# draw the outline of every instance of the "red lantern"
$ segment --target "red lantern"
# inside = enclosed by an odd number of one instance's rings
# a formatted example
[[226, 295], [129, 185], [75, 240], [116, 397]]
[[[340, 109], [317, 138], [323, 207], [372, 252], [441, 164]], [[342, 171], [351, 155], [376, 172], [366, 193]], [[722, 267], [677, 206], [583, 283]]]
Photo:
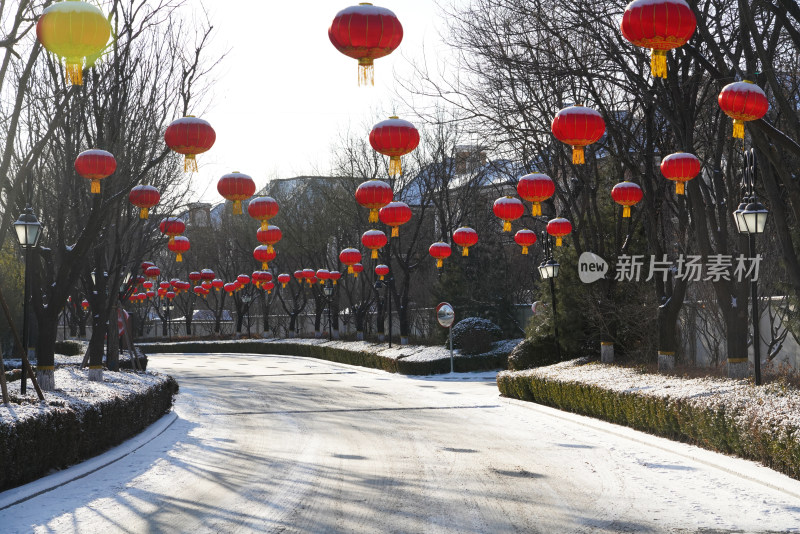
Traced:
[[201, 285], [204, 290], [208, 291], [212, 289], [213, 287], [213, 285], [212, 281], [203, 281]]
[[154, 279], [160, 276], [161, 272], [159, 268], [155, 266], [151, 266], [150, 268], [149, 266], [145, 272], [146, 276], [152, 279]]
[[238, 281], [240, 285], [244, 286], [250, 283], [251, 279], [248, 275], [242, 274], [241, 274], [237, 276], [237, 281]]
[[340, 262], [348, 267], [348, 274], [354, 274], [353, 266], [361, 261], [362, 257], [361, 252], [354, 248], [347, 248], [342, 250], [339, 256]]
[[442, 242], [437, 242], [432, 244], [429, 248], [429, 254], [437, 260], [436, 268], [443, 268], [443, 260], [451, 255], [452, 252], [451, 247], [449, 244]]
[[287, 284], [290, 280], [291, 278], [289, 274], [284, 273], [280, 274], [279, 274], [277, 278], [280, 283], [281, 283], [283, 288], [285, 288]]
[[167, 129], [164, 136], [166, 143], [170, 149], [185, 156], [184, 167], [185, 172], [194, 172], [198, 171], [196, 155], [206, 152], [213, 146], [216, 139], [216, 133], [209, 123], [204, 120], [191, 116], [174, 120]]
[[282, 232], [279, 227], [272, 225], [267, 225], [266, 229], [262, 228], [257, 231], [257, 238], [260, 243], [267, 245], [269, 250], [273, 252], [274, 248], [273, 245], [277, 244], [282, 238]]
[[171, 287], [171, 283], [169, 282], [164, 281], [159, 283], [159, 289], [161, 289], [165, 291], [169, 289]]
[[474, 246], [478, 241], [478, 234], [474, 229], [467, 227], [462, 227], [453, 232], [453, 240], [455, 244], [462, 247], [462, 256], [467, 257], [469, 254], [469, 247]]
[[143, 282], [143, 287], [145, 290], [149, 290], [153, 288], [154, 284], [153, 282], [148, 280], [148, 281]]
[[679, 152], [669, 155], [662, 160], [660, 167], [662, 174], [668, 179], [676, 182], [676, 194], [683, 195], [685, 192], [685, 183], [695, 178], [701, 172], [701, 164], [699, 159], [690, 153]]
[[156, 188], [148, 185], [141, 185], [133, 188], [129, 195], [129, 202], [140, 209], [140, 219], [148, 219], [149, 213], [149, 209], [157, 205], [160, 200], [160, 194]]
[[364, 3], [341, 10], [336, 15], [328, 31], [330, 41], [338, 51], [347, 56], [359, 60], [359, 86], [374, 85], [374, 60], [391, 54], [401, 43], [403, 36], [403, 28], [395, 14], [390, 10]]
[[353, 265], [352, 266], [354, 278], [357, 278], [359, 273], [363, 272], [364, 268], [362, 264], [361, 263], [357, 263]]
[[392, 228], [391, 237], [399, 237], [399, 226], [400, 226], [408, 222], [412, 216], [411, 210], [405, 202], [393, 201], [379, 210], [379, 218], [381, 222]]
[[141, 265], [141, 269], [144, 273], [149, 267], [151, 267], [155, 265], [153, 262], [148, 261], [144, 261]]
[[372, 251], [371, 256], [372, 259], [378, 259], [378, 251], [387, 244], [387, 238], [385, 233], [379, 230], [369, 230], [363, 234], [361, 240], [364, 247], [369, 249]]
[[527, 256], [529, 247], [533, 246], [537, 242], [537, 237], [536, 233], [530, 230], [526, 229], [521, 229], [515, 234], [514, 239], [516, 243], [522, 247], [522, 254]]
[[147, 298], [152, 299], [156, 297], [156, 292], [154, 291], [147, 291], [146, 294]]
[[196, 272], [193, 272], [189, 273], [188, 277], [190, 281], [194, 284], [196, 284], [202, 280], [202, 276], [200, 272], [194, 271]]
[[199, 296], [203, 296], [205, 295], [205, 291], [203, 287], [201, 286], [195, 286], [193, 290], [194, 294]]
[[242, 214], [242, 201], [250, 198], [256, 192], [256, 184], [250, 176], [235, 171], [225, 175], [218, 181], [217, 188], [221, 196], [233, 203], [233, 214], [238, 215]]
[[176, 296], [176, 293], [172, 291], [167, 291], [165, 294], [165, 295], [169, 300], [173, 300]]
[[525, 200], [533, 203], [532, 212], [532, 216], [541, 216], [542, 212], [540, 203], [552, 197], [555, 192], [555, 185], [553, 181], [549, 176], [539, 173], [533, 173], [521, 177], [517, 185], [517, 191], [520, 197]]
[[726, 85], [719, 94], [718, 101], [720, 108], [730, 117], [734, 119], [733, 138], [744, 139], [744, 122], [761, 119], [769, 109], [769, 103], [763, 89], [751, 82], [746, 80]]
[[176, 236], [172, 242], [168, 244], [168, 249], [171, 251], [176, 253], [176, 262], [182, 262], [183, 258], [182, 254], [186, 252], [190, 249], [190, 244], [189, 239], [184, 236]]
[[294, 272], [293, 275], [296, 280], [300, 281], [304, 279], [304, 271], [302, 270], [298, 270]]
[[74, 163], [74, 167], [77, 173], [84, 178], [91, 180], [91, 194], [99, 194], [101, 190], [100, 180], [104, 179], [115, 172], [117, 164], [115, 158], [111, 153], [104, 150], [94, 149], [87, 150], [79, 154]]
[[81, 306], [84, 311], [88, 309], [90, 305], [89, 301], [84, 299], [81, 303]]
[[420, 139], [419, 133], [412, 123], [400, 119], [395, 115], [386, 120], [381, 122], [374, 126], [369, 137], [370, 143], [374, 150], [382, 154], [390, 157], [389, 176], [399, 176], [402, 172], [401, 157], [413, 151], [419, 145]]
[[314, 269], [313, 269], [307, 268], [309, 269], [304, 269], [301, 271], [302, 275], [302, 278], [306, 280], [310, 287], [316, 280], [315, 273], [316, 273]]
[[274, 289], [275, 285], [272, 281], [268, 281], [263, 284], [262, 289], [266, 290], [268, 295], [271, 294], [272, 290]]
[[210, 281], [214, 279], [215, 278], [215, 274], [213, 270], [209, 269], [203, 269], [201, 272], [201, 276], [204, 281]]
[[667, 78], [666, 52], [669, 50], [683, 46], [694, 34], [696, 27], [696, 18], [690, 6], [683, 0], [634, 0], [625, 9], [621, 23], [621, 31], [624, 37], [634, 45], [651, 49], [651, 72], [654, 77]]
[[234, 292], [238, 289], [235, 283], [226, 283], [224, 286], [224, 290], [229, 294], [227, 295], [232, 296]]
[[546, 228], [548, 233], [552, 236], [556, 237], [556, 246], [562, 246], [562, 238], [565, 236], [570, 234], [572, 230], [572, 225], [566, 218], [556, 218], [549, 221]]
[[370, 209], [369, 220], [370, 223], [376, 223], [379, 219], [379, 210], [391, 202], [393, 197], [393, 192], [391, 187], [384, 182], [377, 180], [370, 180], [361, 184], [357, 189], [355, 196], [358, 203], [364, 207]]
[[181, 219], [170, 217], [162, 220], [159, 227], [162, 234], [169, 236], [169, 244], [171, 245], [174, 241], [174, 237], [181, 235], [185, 231], [186, 227], [185, 223]]
[[595, 110], [582, 106], [573, 106], [560, 110], [554, 118], [551, 127], [553, 135], [560, 141], [573, 147], [572, 164], [584, 164], [585, 160], [584, 153], [584, 147], [597, 141], [602, 137], [605, 131], [605, 123], [601, 115]]
[[375, 267], [375, 272], [380, 278], [380, 280], [384, 280], [384, 278], [388, 273], [389, 275], [390, 270], [388, 266], [383, 264], [380, 264]]
[[510, 232], [512, 228], [511, 222], [520, 218], [524, 213], [525, 209], [523, 203], [518, 199], [510, 196], [506, 196], [496, 200], [493, 206], [493, 213], [499, 218], [504, 221], [503, 230], [505, 232]]
[[331, 272], [326, 269], [319, 269], [316, 273], [316, 278], [319, 280], [320, 284], [324, 284], [326, 280], [330, 279], [330, 273]]
[[266, 270], [269, 268], [267, 263], [275, 259], [276, 255], [275, 251], [270, 251], [267, 246], [262, 245], [254, 248], [253, 256], [255, 260], [262, 263], [262, 269]]
[[611, 192], [611, 196], [616, 203], [623, 206], [623, 218], [630, 218], [631, 214], [631, 207], [637, 204], [642, 199], [643, 195], [642, 189], [636, 183], [625, 181], [614, 186]]
[[330, 274], [329, 279], [331, 279], [333, 283], [333, 285], [337, 285], [339, 279], [340, 281], [342, 274], [338, 271], [331, 271]]
[[267, 230], [268, 226], [268, 221], [276, 216], [279, 211], [279, 206], [277, 202], [274, 198], [267, 196], [261, 196], [250, 201], [247, 207], [249, 215], [253, 218], [260, 221], [262, 230]]
[[222, 279], [216, 278], [212, 281], [212, 286], [217, 290], [215, 291], [220, 291], [224, 286], [225, 282]]

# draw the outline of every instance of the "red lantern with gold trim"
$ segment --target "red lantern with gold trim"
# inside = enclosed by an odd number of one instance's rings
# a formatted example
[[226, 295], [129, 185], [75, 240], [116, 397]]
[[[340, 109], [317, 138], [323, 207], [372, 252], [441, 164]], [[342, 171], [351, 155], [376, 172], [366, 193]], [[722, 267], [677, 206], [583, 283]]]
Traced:
[[411, 220], [412, 215], [412, 211], [406, 203], [398, 201], [393, 201], [380, 209], [379, 214], [379, 218], [381, 222], [392, 228], [391, 237], [399, 237], [399, 227]]
[[213, 270], [206, 268], [207, 269], [202, 269], [200, 273], [203, 281], [210, 281], [214, 280], [216, 276]]
[[149, 215], [149, 210], [158, 204], [160, 200], [160, 193], [155, 187], [147, 185], [141, 185], [133, 188], [129, 195], [129, 202], [140, 209], [140, 219], [148, 219]]
[[552, 197], [555, 192], [555, 185], [552, 179], [547, 175], [540, 173], [532, 173], [521, 177], [517, 185], [517, 192], [522, 199], [527, 201], [532, 202], [532, 216], [541, 216], [542, 212], [540, 203]]
[[195, 272], [190, 272], [188, 276], [190, 282], [191, 282], [196, 285], [203, 280], [202, 275], [200, 272], [194, 271]]
[[362, 236], [361, 240], [364, 247], [369, 249], [372, 251], [371, 255], [371, 259], [378, 259], [378, 251], [386, 245], [388, 240], [385, 233], [379, 230], [372, 229], [365, 232]]
[[475, 245], [478, 241], [478, 233], [473, 229], [469, 227], [461, 227], [454, 232], [452, 237], [455, 244], [462, 247], [462, 256], [465, 257], [469, 256], [469, 248]]
[[225, 283], [222, 279], [216, 278], [212, 281], [212, 285], [215, 290], [219, 292], [223, 287], [224, 287]]
[[347, 56], [359, 60], [359, 86], [374, 85], [374, 60], [391, 54], [401, 43], [403, 36], [403, 29], [401, 23], [393, 12], [385, 8], [373, 6], [370, 2], [361, 4], [343, 9], [337, 13], [328, 31], [330, 41], [338, 51]]
[[325, 281], [329, 279], [330, 277], [330, 271], [326, 269], [318, 269], [316, 272], [316, 277], [321, 285], [325, 283]]
[[74, 163], [74, 167], [77, 173], [84, 178], [91, 180], [91, 194], [99, 194], [101, 190], [100, 180], [106, 178], [115, 172], [117, 165], [115, 157], [108, 151], [96, 149], [91, 149], [80, 153]]
[[156, 266], [151, 266], [146, 269], [145, 274], [148, 277], [152, 279], [156, 279], [161, 273], [160, 269]]
[[389, 176], [399, 176], [402, 172], [401, 157], [413, 151], [419, 145], [420, 137], [418, 130], [408, 121], [400, 119], [395, 115], [377, 124], [372, 129], [369, 137], [370, 143], [374, 150], [382, 154], [390, 157]]
[[446, 243], [442, 242], [437, 242], [432, 244], [429, 248], [429, 254], [438, 261], [436, 265], [439, 269], [443, 267], [443, 260], [451, 256], [452, 250], [450, 245]]
[[557, 139], [573, 148], [572, 164], [585, 164], [584, 147], [600, 140], [605, 132], [605, 123], [600, 113], [590, 108], [582, 106], [570, 106], [559, 111], [554, 118], [551, 125], [552, 132]]
[[685, 194], [685, 183], [695, 178], [701, 172], [701, 163], [699, 159], [692, 154], [682, 152], [678, 152], [666, 156], [662, 161], [660, 167], [662, 175], [669, 180], [676, 182], [676, 194], [681, 195]]
[[352, 266], [354, 278], [358, 278], [358, 276], [364, 269], [363, 265], [361, 263], [357, 263], [353, 265]]
[[533, 246], [537, 241], [537, 237], [536, 233], [528, 229], [522, 229], [515, 233], [514, 239], [516, 243], [522, 247], [522, 254], [527, 256], [529, 247]]
[[221, 196], [227, 200], [233, 202], [233, 215], [239, 215], [243, 213], [241, 202], [252, 197], [256, 190], [256, 184], [251, 177], [245, 174], [235, 171], [232, 173], [226, 174], [218, 181], [217, 188]]
[[291, 279], [290, 275], [286, 273], [280, 273], [277, 278], [280, 283], [281, 283], [284, 289]]
[[330, 274], [329, 279], [332, 280], [333, 285], [337, 285], [339, 279], [340, 280], [342, 276], [342, 274], [338, 271], [331, 271]]
[[380, 277], [379, 278], [380, 280], [384, 280], [386, 275], [388, 275], [390, 271], [390, 269], [387, 265], [381, 264], [380, 264], [375, 267], [375, 274]]
[[253, 256], [255, 260], [262, 263], [262, 269], [267, 271], [269, 262], [275, 259], [276, 255], [275, 251], [270, 251], [268, 247], [264, 245], [260, 245], [254, 249]]
[[159, 226], [159, 228], [162, 234], [169, 236], [169, 244], [171, 245], [174, 241], [175, 237], [183, 234], [186, 228], [185, 224], [181, 219], [173, 217], [169, 217], [162, 220]]
[[266, 229], [259, 229], [257, 232], [257, 238], [260, 243], [267, 245], [270, 251], [274, 250], [273, 246], [279, 242], [282, 238], [282, 232], [279, 227], [272, 225], [268, 225]]
[[263, 196], [252, 199], [249, 203], [247, 207], [249, 215], [253, 218], [260, 221], [262, 230], [266, 230], [269, 226], [268, 221], [276, 216], [279, 211], [279, 206], [277, 202], [274, 198], [267, 196]]
[[358, 249], [352, 248], [347, 248], [342, 250], [339, 256], [340, 262], [348, 267], [348, 274], [354, 274], [353, 266], [361, 261], [362, 257], [361, 253]]
[[369, 220], [370, 223], [375, 223], [379, 221], [379, 210], [390, 203], [393, 197], [393, 192], [391, 187], [384, 182], [377, 180], [369, 180], [359, 185], [355, 194], [355, 198], [360, 205], [366, 208], [370, 209]]
[[744, 122], [754, 121], [762, 118], [769, 109], [769, 103], [763, 90], [758, 85], [746, 80], [729, 84], [723, 88], [718, 97], [718, 103], [723, 112], [733, 119], [733, 138], [744, 139]]
[[183, 253], [187, 252], [190, 248], [190, 243], [189, 239], [184, 236], [176, 236], [168, 245], [168, 249], [172, 252], [176, 253], [176, 262], [183, 262]]
[[556, 246], [558, 247], [562, 246], [562, 238], [572, 232], [572, 225], [566, 218], [556, 218], [549, 221], [546, 228], [547, 231], [551, 236], [556, 237]]
[[216, 133], [207, 121], [193, 116], [189, 116], [173, 121], [167, 129], [164, 136], [165, 142], [170, 149], [184, 156], [184, 172], [198, 172], [196, 155], [206, 152], [214, 145], [216, 138]]
[[496, 200], [493, 206], [493, 213], [504, 222], [503, 228], [503, 232], [510, 232], [512, 228], [511, 222], [521, 218], [525, 211], [523, 203], [518, 199], [511, 196], [506, 196]]
[[653, 77], [667, 78], [666, 54], [669, 50], [680, 47], [687, 43], [694, 33], [696, 28], [696, 17], [690, 6], [683, 0], [634, 0], [625, 8], [620, 27], [623, 36], [634, 45], [651, 49], [651, 72]]
[[642, 189], [635, 183], [629, 181], [625, 181], [615, 185], [611, 191], [611, 195], [614, 201], [623, 207], [623, 211], [622, 218], [631, 218], [631, 207], [639, 203], [643, 197]]

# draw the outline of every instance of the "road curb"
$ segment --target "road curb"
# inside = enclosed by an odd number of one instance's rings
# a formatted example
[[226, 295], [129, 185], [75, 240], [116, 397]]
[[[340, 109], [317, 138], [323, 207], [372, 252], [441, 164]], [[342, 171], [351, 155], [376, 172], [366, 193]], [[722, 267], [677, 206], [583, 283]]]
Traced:
[[31, 499], [82, 478], [118, 461], [134, 452], [164, 433], [178, 418], [173, 411], [158, 420], [138, 435], [107, 451], [100, 455], [53, 474], [44, 477], [19, 487], [8, 490], [0, 493], [0, 511]]

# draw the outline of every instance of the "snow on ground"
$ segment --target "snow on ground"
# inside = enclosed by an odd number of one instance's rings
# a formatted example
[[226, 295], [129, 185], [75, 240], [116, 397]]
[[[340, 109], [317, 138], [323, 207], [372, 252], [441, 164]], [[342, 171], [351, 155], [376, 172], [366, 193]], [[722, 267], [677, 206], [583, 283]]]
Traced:
[[594, 385], [617, 392], [660, 397], [668, 399], [687, 400], [700, 407], [716, 409], [725, 408], [726, 412], [733, 413], [741, 421], [759, 420], [766, 426], [795, 434], [800, 427], [800, 391], [776, 383], [756, 387], [747, 381], [716, 377], [684, 378], [647, 373], [635, 369], [603, 364], [582, 358], [545, 367], [516, 372], [506, 371], [498, 376], [511, 375], [534, 376], [566, 382]]

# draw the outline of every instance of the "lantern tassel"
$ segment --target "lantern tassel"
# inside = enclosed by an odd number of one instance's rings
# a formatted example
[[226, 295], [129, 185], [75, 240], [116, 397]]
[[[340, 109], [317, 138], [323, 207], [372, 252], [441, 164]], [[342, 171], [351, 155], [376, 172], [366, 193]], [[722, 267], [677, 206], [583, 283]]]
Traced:
[[398, 156], [393, 156], [390, 158], [389, 173], [390, 176], [399, 176], [402, 172], [401, 158]]
[[170, 235], [168, 245], [173, 245], [175, 241], [175, 235]]
[[443, 260], [441, 259], [437, 259], [437, 268], [442, 268], [443, 266]]
[[380, 277], [381, 282], [382, 281], [384, 280], [384, 276], [382, 274]]
[[733, 124], [733, 132], [732, 137], [736, 139], [744, 139], [744, 123], [742, 120], [734, 119]]
[[353, 267], [352, 265], [348, 265], [348, 274], [355, 274], [354, 271]]
[[462, 257], [468, 257], [469, 255], [469, 248], [467, 247], [463, 247], [462, 252]]
[[651, 49], [651, 76], [665, 79], [667, 78], [667, 65], [666, 50], [661, 50]]
[[372, 58], [360, 58], [359, 62], [358, 83], [359, 87], [374, 86], [374, 64]]
[[268, 270], [268, 263], [266, 262], [262, 262], [262, 270]]
[[372, 223], [376, 223], [379, 222], [379, 210], [377, 209], [371, 209], [369, 215], [369, 217], [368, 222]]
[[337, 284], [337, 280], [333, 280], [333, 285], [336, 286]]
[[392, 228], [391, 236], [392, 238], [399, 237], [399, 227], [396, 226]]
[[373, 249], [371, 255], [371, 259], [377, 259], [378, 257], [378, 251], [377, 249]]
[[683, 182], [677, 182], [676, 185], [676, 194], [680, 195], [684, 195], [685, 193], [685, 183]]
[[358, 278], [358, 274], [357, 272], [353, 272], [354, 278], [358, 279], [356, 278]]
[[631, 216], [631, 208], [628, 206], [624, 206], [623, 208], [623, 212], [622, 217], [625, 218], [630, 218]]
[[541, 204], [538, 202], [534, 202], [532, 206], [532, 216], [540, 216], [542, 215]]
[[66, 64], [66, 78], [68, 83], [72, 85], [83, 85], [82, 70], [82, 62], [79, 58], [77, 61], [73, 60], [73, 61], [68, 60]]
[[282, 288], [286, 288], [286, 283], [283, 283], [282, 286]]
[[184, 172], [187, 173], [194, 172], [198, 172], [198, 167], [195, 155], [193, 154], [189, 154], [185, 156], [184, 163]]
[[91, 193], [94, 194], [99, 194], [101, 191], [101, 185], [99, 180], [92, 180], [91, 183]]
[[272, 245], [268, 245], [267, 251], [270, 255], [271, 254], [274, 252], [274, 247]]
[[176, 262], [181, 262], [183, 261], [182, 254], [179, 252], [178, 251], [176, 258]]
[[512, 226], [510, 221], [506, 220], [503, 225], [503, 232], [509, 232], [512, 230]]
[[269, 221], [267, 220], [262, 220], [261, 223], [261, 227], [260, 227], [262, 231], [267, 231], [269, 227]]
[[559, 235], [556, 239], [556, 246], [558, 247], [562, 246], [562, 237], [560, 236]]
[[523, 246], [522, 249], [522, 254], [524, 255], [528, 255], [528, 248], [527, 246]]
[[235, 200], [233, 203], [233, 214], [236, 215], [240, 215], [244, 212], [242, 210], [242, 205], [240, 200]]
[[149, 208], [145, 207], [140, 209], [140, 219], [148, 219], [149, 217]]
[[584, 148], [578, 146], [574, 146], [573, 149], [572, 159], [572, 163], [577, 165], [585, 163]]

